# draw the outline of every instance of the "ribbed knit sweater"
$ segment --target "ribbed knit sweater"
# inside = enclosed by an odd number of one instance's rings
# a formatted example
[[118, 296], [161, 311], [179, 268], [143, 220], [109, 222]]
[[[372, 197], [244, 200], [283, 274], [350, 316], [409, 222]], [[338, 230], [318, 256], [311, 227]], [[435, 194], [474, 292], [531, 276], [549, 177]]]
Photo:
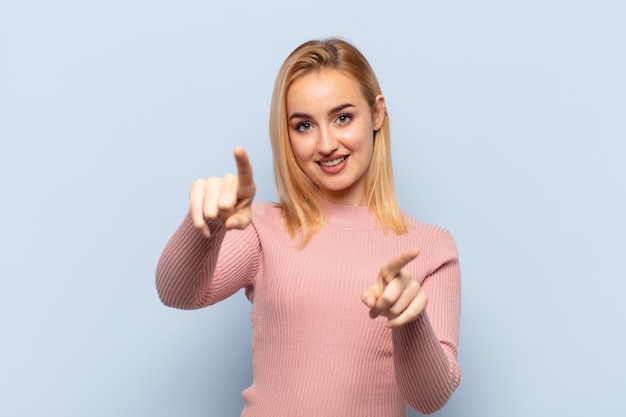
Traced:
[[[391, 231], [384, 232], [368, 208], [341, 205], [323, 201], [324, 222], [320, 231], [303, 247], [286, 233], [280, 209], [272, 204], [254, 202], [252, 223], [245, 229], [228, 231], [218, 222], [208, 222], [212, 236], [207, 240], [193, 227], [189, 214], [169, 241], [158, 264], [156, 280], [158, 292], [164, 304], [181, 309], [193, 309], [208, 306], [226, 298], [243, 288], [252, 304], [253, 345], [253, 384], [242, 393], [246, 403], [241, 417], [405, 417], [408, 405], [423, 413], [432, 413], [444, 405], [460, 381], [460, 371], [456, 360], [460, 312], [460, 276], [456, 247], [449, 233], [441, 228], [425, 224], [407, 216], [410, 227], [409, 233], [397, 235]], [[380, 268], [393, 257], [411, 247], [419, 247], [420, 255], [405, 267], [428, 295], [429, 301], [426, 311], [415, 320], [399, 328], [388, 329], [385, 317], [369, 318], [368, 309], [361, 301], [361, 293], [375, 282]]]

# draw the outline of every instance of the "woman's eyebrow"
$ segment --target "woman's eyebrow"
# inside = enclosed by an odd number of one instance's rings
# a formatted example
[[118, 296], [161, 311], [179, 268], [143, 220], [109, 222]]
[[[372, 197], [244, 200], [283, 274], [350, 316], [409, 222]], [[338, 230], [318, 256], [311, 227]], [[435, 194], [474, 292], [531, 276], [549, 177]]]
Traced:
[[328, 113], [328, 115], [331, 115], [341, 111], [349, 107], [354, 107], [354, 105], [350, 103], [343, 103], [331, 109]]
[[297, 112], [290, 115], [289, 120], [296, 119], [310, 119], [311, 117], [311, 116], [305, 113], [299, 113]]
[[[328, 111], [328, 115], [331, 115], [341, 111], [349, 107], [354, 107], [354, 105], [350, 103], [344, 103], [334, 107]], [[308, 114], [299, 112], [294, 112], [296, 113], [292, 113], [289, 117], [289, 120], [296, 119], [309, 119], [313, 118]]]

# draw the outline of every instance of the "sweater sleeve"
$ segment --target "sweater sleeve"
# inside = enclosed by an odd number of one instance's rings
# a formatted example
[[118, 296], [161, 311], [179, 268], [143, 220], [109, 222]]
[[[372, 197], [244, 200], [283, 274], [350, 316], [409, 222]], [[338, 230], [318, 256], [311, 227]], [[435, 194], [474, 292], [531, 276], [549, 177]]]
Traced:
[[457, 349], [459, 334], [460, 312], [460, 271], [456, 247], [452, 238], [448, 232], [441, 233], [426, 248], [422, 248], [422, 256], [428, 257], [428, 269], [424, 279], [419, 283], [429, 298], [427, 309], [422, 315], [412, 322], [392, 331], [392, 337], [394, 349], [394, 362], [398, 387], [405, 402], [421, 413], [430, 414], [442, 408], [460, 383], [461, 375], [457, 360]]
[[156, 286], [161, 301], [168, 306], [181, 309], [196, 309], [211, 305], [228, 297], [242, 288], [251, 288], [258, 269], [261, 256], [260, 244], [253, 224], [244, 229], [227, 231], [220, 222], [208, 221], [211, 234], [210, 238], [206, 238], [194, 228], [191, 216], [187, 214], [178, 228], [168, 242], [158, 262], [156, 272]]

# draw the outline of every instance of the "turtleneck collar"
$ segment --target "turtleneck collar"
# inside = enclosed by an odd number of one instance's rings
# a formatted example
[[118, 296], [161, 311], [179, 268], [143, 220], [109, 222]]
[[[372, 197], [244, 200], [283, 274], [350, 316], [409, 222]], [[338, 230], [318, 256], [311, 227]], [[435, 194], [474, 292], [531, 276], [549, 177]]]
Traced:
[[370, 211], [369, 207], [345, 205], [336, 203], [326, 200], [320, 198], [319, 200], [324, 216], [324, 223], [334, 225], [345, 229], [364, 230], [380, 229], [380, 224], [374, 214]]

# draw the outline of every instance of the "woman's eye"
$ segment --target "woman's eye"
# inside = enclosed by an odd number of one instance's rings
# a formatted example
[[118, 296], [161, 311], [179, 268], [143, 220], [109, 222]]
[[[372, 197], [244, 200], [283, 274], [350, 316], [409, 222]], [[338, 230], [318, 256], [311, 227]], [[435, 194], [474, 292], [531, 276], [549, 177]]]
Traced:
[[337, 120], [337, 124], [342, 125], [347, 124], [352, 120], [353, 116], [352, 114], [346, 113], [345, 114], [341, 114], [337, 117], [336, 122]]
[[311, 128], [311, 124], [307, 122], [301, 122], [303, 123], [299, 123], [296, 127], [296, 130], [300, 132], [304, 132], [310, 129]]

